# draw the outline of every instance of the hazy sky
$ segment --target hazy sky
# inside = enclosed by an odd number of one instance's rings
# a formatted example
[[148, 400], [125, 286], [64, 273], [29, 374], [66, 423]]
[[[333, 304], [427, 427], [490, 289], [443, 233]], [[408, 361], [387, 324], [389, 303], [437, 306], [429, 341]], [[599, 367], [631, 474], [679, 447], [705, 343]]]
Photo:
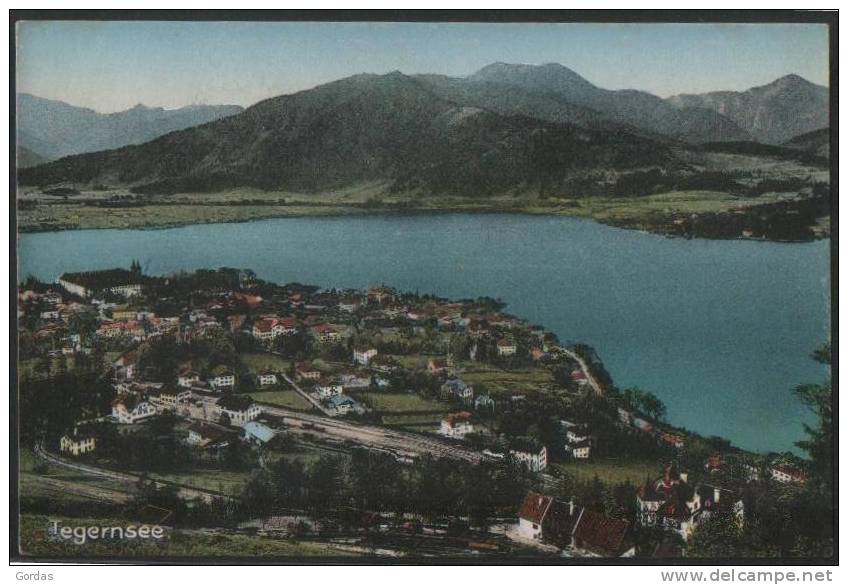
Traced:
[[26, 22], [18, 24], [18, 90], [108, 113], [141, 104], [171, 108], [196, 103], [249, 105], [267, 97], [293, 92], [356, 73], [385, 73], [396, 69], [406, 73], [438, 73], [461, 77], [495, 61], [538, 64], [556, 61], [566, 65], [599, 86], [610, 89], [637, 88], [665, 97], [678, 93], [744, 89], [769, 82], [792, 72], [825, 86], [828, 78], [828, 32], [825, 25], [809, 24], [480, 24], [334, 23]]

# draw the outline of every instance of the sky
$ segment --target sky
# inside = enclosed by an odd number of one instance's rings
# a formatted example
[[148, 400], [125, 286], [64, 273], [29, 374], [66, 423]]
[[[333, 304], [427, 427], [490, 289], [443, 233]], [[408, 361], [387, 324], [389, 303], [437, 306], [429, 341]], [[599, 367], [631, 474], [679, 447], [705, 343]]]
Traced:
[[235, 104], [247, 106], [272, 96], [298, 91], [357, 73], [435, 73], [463, 77], [494, 61], [538, 64], [558, 62], [576, 71], [594, 84], [607, 89], [640, 89], [662, 96], [720, 90], [744, 90], [792, 73], [826, 86], [828, 78], [828, 29], [820, 24], [637, 24], [294, 23], [202, 22], [18, 22], [17, 90], [104, 112], [114, 112], [141, 104], [171, 108], [194, 104]]

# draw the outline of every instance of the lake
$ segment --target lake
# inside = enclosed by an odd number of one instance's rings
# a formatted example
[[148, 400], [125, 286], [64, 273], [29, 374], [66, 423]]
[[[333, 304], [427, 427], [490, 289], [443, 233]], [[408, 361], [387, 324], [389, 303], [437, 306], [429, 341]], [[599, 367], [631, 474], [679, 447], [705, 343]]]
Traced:
[[487, 295], [505, 300], [508, 311], [556, 332], [562, 341], [582, 341], [595, 347], [619, 387], [637, 386], [655, 392], [667, 404], [669, 421], [708, 435], [721, 435], [746, 448], [763, 451], [788, 451], [802, 435], [802, 422], [810, 418], [790, 393], [795, 384], [822, 381], [827, 372], [807, 356], [829, 336], [829, 241], [795, 244], [743, 241], [681, 240], [614, 228], [575, 218], [517, 215], [449, 214], [441, 215], [383, 215], [322, 218], [283, 218], [245, 223], [197, 225], [161, 230], [96, 230], [25, 234], [19, 237], [19, 274], [52, 281], [63, 272], [129, 265], [137, 257], [148, 274], [225, 266], [253, 268], [261, 278], [279, 282], [297, 281], [328, 287], [364, 287], [377, 283], [454, 298]]

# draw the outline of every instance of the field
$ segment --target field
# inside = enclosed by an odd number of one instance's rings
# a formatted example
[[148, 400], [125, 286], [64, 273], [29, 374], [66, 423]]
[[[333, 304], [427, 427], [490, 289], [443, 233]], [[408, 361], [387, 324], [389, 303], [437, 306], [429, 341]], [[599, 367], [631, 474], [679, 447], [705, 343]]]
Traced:
[[137, 491], [134, 485], [118, 483], [114, 481], [90, 476], [62, 466], [43, 462], [28, 450], [20, 450], [20, 464], [19, 487], [21, 495], [65, 502], [82, 502], [94, 500], [120, 503], [129, 499]]
[[460, 367], [462, 380], [475, 387], [475, 396], [483, 391], [495, 394], [513, 394], [539, 388], [552, 382], [552, 375], [547, 369], [540, 367], [529, 367], [518, 370], [505, 370], [493, 365], [474, 362], [463, 362]]
[[306, 412], [312, 410], [312, 406], [294, 390], [287, 390], [256, 391], [249, 394], [252, 398], [258, 402], [292, 410]]
[[284, 372], [288, 370], [291, 361], [276, 355], [265, 353], [243, 353], [239, 355], [242, 362], [254, 375], [264, 370], [280, 371]]
[[603, 482], [609, 484], [615, 484], [627, 481], [635, 485], [639, 485], [649, 478], [654, 479], [662, 474], [662, 464], [654, 461], [639, 461], [610, 459], [585, 462], [572, 461], [552, 464], [550, 467], [570, 475], [579, 481], [588, 482], [596, 476]]
[[25, 514], [21, 516], [21, 553], [32, 556], [53, 557], [111, 557], [115, 556], [146, 557], [288, 557], [315, 556], [348, 556], [352, 554], [349, 550], [337, 548], [330, 544], [303, 542], [253, 535], [249, 536], [221, 530], [198, 529], [192, 530], [185, 529], [169, 530], [163, 540], [112, 541], [108, 540], [89, 541], [84, 544], [77, 544], [66, 542], [52, 542], [48, 537], [48, 527], [51, 521], [57, 521], [66, 526], [106, 526], [125, 527], [134, 523], [130, 520], [121, 518], [82, 519]]
[[442, 418], [453, 409], [451, 404], [421, 397], [417, 394], [370, 392], [357, 395], [371, 408], [382, 415], [383, 423], [387, 426], [404, 430], [423, 432], [436, 430]]
[[250, 478], [250, 471], [239, 472], [202, 468], [198, 467], [177, 473], [149, 473], [150, 479], [157, 479], [190, 487], [214, 492], [226, 495], [239, 495]]

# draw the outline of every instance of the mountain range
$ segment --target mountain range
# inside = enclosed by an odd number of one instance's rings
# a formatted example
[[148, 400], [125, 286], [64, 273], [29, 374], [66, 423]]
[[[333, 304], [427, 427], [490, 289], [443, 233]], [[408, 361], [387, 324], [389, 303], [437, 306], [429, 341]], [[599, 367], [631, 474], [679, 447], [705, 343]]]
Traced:
[[239, 113], [244, 109], [239, 106], [195, 105], [169, 110], [138, 105], [127, 110], [103, 115], [91, 109], [74, 106], [60, 101], [46, 99], [22, 92], [17, 97], [17, 146], [34, 156], [20, 157], [19, 166], [32, 166], [32, 160], [48, 161], [75, 154], [118, 148], [126, 145], [143, 143], [169, 132], [194, 126]]
[[561, 64], [535, 66], [494, 63], [463, 79], [436, 75], [360, 74], [293, 94], [267, 99], [239, 113], [161, 136], [143, 144], [74, 156], [20, 172], [21, 184], [45, 185], [65, 182], [130, 187], [141, 193], [203, 192], [241, 186], [309, 192], [375, 180], [389, 180], [393, 190], [479, 195], [526, 187], [539, 188], [554, 187], [579, 174], [613, 172], [649, 167], [684, 168], [703, 143], [785, 142], [796, 135], [821, 129], [828, 124], [828, 90], [793, 75], [745, 92], [723, 92], [663, 99], [643, 91], [601, 89]]

